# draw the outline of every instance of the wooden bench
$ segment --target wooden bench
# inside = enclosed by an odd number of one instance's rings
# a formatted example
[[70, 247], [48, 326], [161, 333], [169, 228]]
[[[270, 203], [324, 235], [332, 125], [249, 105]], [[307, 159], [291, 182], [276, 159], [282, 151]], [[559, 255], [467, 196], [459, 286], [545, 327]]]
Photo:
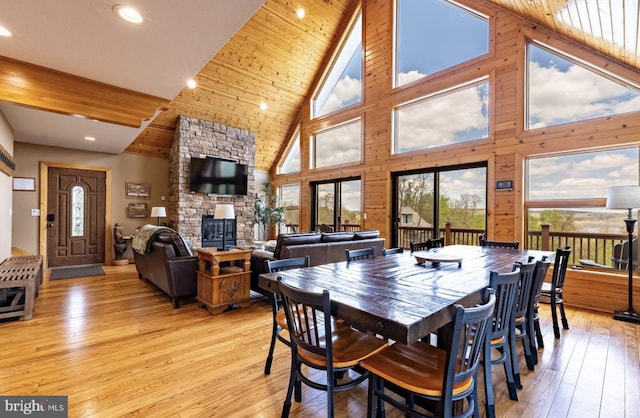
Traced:
[[[23, 316], [23, 320], [30, 320], [33, 314], [35, 299], [39, 292], [39, 288], [42, 281], [42, 256], [19, 256], [9, 257], [0, 264], [0, 301], [4, 301], [9, 303], [0, 307], [0, 319], [19, 316]], [[21, 305], [19, 302], [24, 296], [24, 301]]]

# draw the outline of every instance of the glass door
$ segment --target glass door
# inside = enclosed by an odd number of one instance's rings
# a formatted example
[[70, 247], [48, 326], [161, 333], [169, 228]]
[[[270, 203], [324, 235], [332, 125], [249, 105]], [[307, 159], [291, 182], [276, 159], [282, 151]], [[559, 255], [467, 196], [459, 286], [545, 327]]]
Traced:
[[358, 177], [357, 179], [349, 179], [335, 180], [328, 182], [324, 182], [312, 183], [314, 201], [313, 206], [312, 229], [324, 232], [342, 231], [346, 230], [351, 231], [355, 231], [360, 230], [361, 220], [361, 208], [362, 204], [361, 195], [361, 181]]

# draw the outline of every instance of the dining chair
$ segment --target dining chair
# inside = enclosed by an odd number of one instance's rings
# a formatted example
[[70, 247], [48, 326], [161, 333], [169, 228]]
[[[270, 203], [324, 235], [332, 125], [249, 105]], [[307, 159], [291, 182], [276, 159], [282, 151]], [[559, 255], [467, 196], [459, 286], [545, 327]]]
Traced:
[[370, 259], [376, 257], [376, 250], [375, 246], [370, 248], [365, 248], [361, 249], [349, 250], [350, 249], [345, 250], [346, 257], [347, 263], [355, 260]]
[[388, 248], [390, 249], [383, 248], [382, 251], [382, 255], [384, 256], [394, 254], [402, 253], [404, 252], [404, 248], [400, 247], [395, 247], [397, 248]]
[[[361, 366], [370, 373], [368, 393], [367, 417], [381, 417], [385, 415], [384, 406], [385, 402], [405, 412], [406, 416], [431, 417], [431, 413], [426, 414], [416, 409], [415, 398], [438, 402], [438, 416], [453, 417], [454, 402], [466, 399], [466, 410], [459, 411], [458, 417], [479, 416], [479, 404], [477, 394], [477, 369], [482, 353], [489, 322], [497, 299], [491, 290], [486, 291], [482, 305], [468, 308], [456, 304], [452, 309], [451, 332], [447, 333], [446, 350], [420, 341], [408, 345], [397, 343], [361, 361]], [[409, 394], [404, 403], [384, 392], [386, 382]]]
[[517, 262], [512, 269], [519, 269], [520, 273], [514, 305], [513, 312], [513, 327], [510, 333], [510, 350], [514, 379], [517, 388], [522, 389], [519, 370], [519, 365], [516, 340], [521, 339], [522, 341], [526, 364], [529, 370], [534, 370], [534, 364], [532, 355], [531, 346], [529, 339], [533, 338], [533, 334], [528, 334], [528, 316], [530, 297], [535, 270], [537, 263], [533, 260], [529, 262]]
[[[484, 366], [486, 410], [486, 417], [495, 418], [495, 410], [491, 370], [494, 365], [503, 364], [505, 372], [508, 391], [510, 400], [518, 400], [513, 373], [509, 337], [513, 324], [513, 309], [520, 275], [520, 271], [518, 267], [514, 271], [506, 273], [490, 272], [489, 287], [496, 291], [496, 302], [492, 322], [487, 332], [483, 358]], [[493, 359], [491, 354], [494, 349], [500, 354], [499, 358]]]
[[485, 240], [483, 236], [480, 236], [480, 244], [482, 247], [493, 248], [519, 249], [519, 241], [512, 242], [494, 241]]
[[444, 237], [440, 237], [442, 238], [437, 238], [429, 239], [425, 241], [421, 242], [410, 242], [410, 252], [425, 250], [429, 250], [433, 248], [437, 248], [444, 247]]
[[[288, 328], [284, 311], [280, 309], [282, 303], [278, 291], [272, 294], [272, 303], [273, 319], [271, 340], [268, 355], [265, 364], [264, 374], [269, 375], [273, 359], [276, 339], [290, 347], [290, 340], [281, 335], [282, 330], [288, 330]], [[310, 256], [303, 257], [275, 260], [265, 260], [266, 271], [270, 273], [297, 268], [310, 267]]]
[[542, 285], [540, 303], [550, 303], [551, 307], [552, 319], [555, 339], [560, 339], [560, 334], [557, 316], [557, 307], [560, 311], [562, 324], [564, 329], [569, 329], [569, 327], [564, 308], [563, 299], [563, 287], [569, 258], [572, 248], [567, 246], [563, 249], [559, 248], [556, 251], [553, 268], [551, 282], [544, 282]]
[[533, 276], [532, 287], [530, 295], [529, 309], [527, 315], [527, 322], [530, 346], [534, 365], [538, 363], [538, 358], [537, 351], [538, 347], [543, 348], [544, 344], [539, 323], [539, 315], [538, 311], [539, 301], [541, 294], [541, 288], [551, 263], [545, 255], [541, 260], [536, 262], [536, 265]]
[[[331, 311], [330, 293], [326, 289], [319, 293], [305, 291], [286, 284], [282, 279], [278, 277], [278, 289], [281, 295], [289, 331], [291, 344], [291, 368], [287, 393], [282, 412], [282, 417], [288, 417], [291, 406], [292, 393], [297, 402], [301, 402], [301, 383], [318, 390], [327, 391], [327, 417], [334, 417], [334, 392], [347, 390], [356, 386], [367, 379], [369, 373], [358, 367], [362, 360], [388, 347], [388, 341], [357, 331], [344, 322], [333, 320], [326, 320]], [[317, 374], [312, 369], [326, 371], [324, 378], [317, 379]], [[347, 375], [339, 380], [335, 377], [339, 372]], [[349, 370], [357, 375], [353, 378], [348, 374]]]

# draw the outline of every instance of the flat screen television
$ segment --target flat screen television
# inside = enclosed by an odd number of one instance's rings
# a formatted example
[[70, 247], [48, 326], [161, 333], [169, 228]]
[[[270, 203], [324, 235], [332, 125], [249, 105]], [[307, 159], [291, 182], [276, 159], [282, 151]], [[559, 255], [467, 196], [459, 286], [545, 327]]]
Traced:
[[189, 188], [193, 192], [222, 195], [247, 195], [248, 181], [248, 165], [240, 164], [234, 161], [215, 157], [209, 157], [203, 158], [191, 157], [191, 165], [189, 179]]

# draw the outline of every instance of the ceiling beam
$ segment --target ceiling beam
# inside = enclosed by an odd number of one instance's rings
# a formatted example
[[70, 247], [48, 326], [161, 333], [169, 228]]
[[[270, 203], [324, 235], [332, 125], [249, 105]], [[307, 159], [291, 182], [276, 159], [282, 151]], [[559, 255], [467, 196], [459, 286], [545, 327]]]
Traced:
[[170, 100], [165, 99], [103, 83], [0, 56], [0, 100], [32, 108], [70, 115], [75, 115], [104, 122], [137, 128], [141, 126], [143, 121], [154, 117], [156, 111], [168, 109]]

